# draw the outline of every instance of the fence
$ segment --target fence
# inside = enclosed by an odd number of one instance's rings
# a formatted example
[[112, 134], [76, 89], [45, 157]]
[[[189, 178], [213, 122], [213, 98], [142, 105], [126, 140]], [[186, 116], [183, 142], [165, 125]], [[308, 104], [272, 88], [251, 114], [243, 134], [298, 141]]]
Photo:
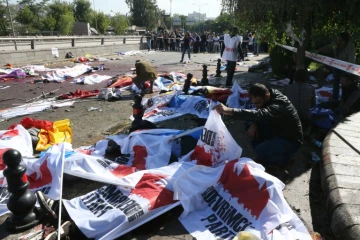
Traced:
[[88, 46], [94, 46], [114, 44], [126, 44], [128, 43], [133, 44], [138, 43], [142, 43], [142, 36], [90, 36], [82, 37], [78, 36], [60, 37], [34, 37], [16, 37], [15, 38], [9, 37], [0, 37], [0, 51], [25, 50], [33, 50], [41, 48], [65, 47]]

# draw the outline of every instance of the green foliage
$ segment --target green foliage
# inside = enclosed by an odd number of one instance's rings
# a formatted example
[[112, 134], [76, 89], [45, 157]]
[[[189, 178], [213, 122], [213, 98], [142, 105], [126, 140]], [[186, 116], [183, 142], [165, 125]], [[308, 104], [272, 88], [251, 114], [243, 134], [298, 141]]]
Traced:
[[67, 35], [72, 33], [73, 29], [73, 28], [75, 21], [73, 14], [70, 12], [64, 12], [66, 13], [62, 14], [58, 23], [59, 30], [61, 34]]
[[31, 10], [30, 7], [26, 6], [20, 10], [15, 18], [16, 21], [26, 26], [28, 30], [28, 31], [32, 32], [31, 31], [38, 29], [35, 24], [36, 16]]
[[156, 0], [125, 0], [128, 5], [130, 9], [131, 14], [132, 24], [138, 26], [145, 27], [149, 30], [152, 30], [157, 24], [157, 22], [161, 14], [156, 3]]
[[[74, 18], [72, 5], [65, 2], [56, 1], [49, 5], [49, 10], [48, 14], [50, 14], [56, 21], [55, 30], [60, 32], [64, 35], [63, 31], [65, 28], [68, 35], [69, 31], [69, 26], [73, 26], [74, 24], [75, 19]], [[71, 22], [67, 23], [63, 20], [65, 19], [72, 20]], [[72, 18], [69, 18], [71, 14]]]
[[104, 12], [98, 12], [100, 13], [95, 13], [93, 18], [92, 19], [92, 26], [97, 26], [97, 29], [100, 34], [104, 34], [106, 30], [109, 26], [111, 22], [110, 18], [103, 13]]
[[81, 22], [89, 23], [91, 20], [91, 15], [92, 11], [91, 8], [91, 4], [89, 0], [76, 0], [73, 2], [74, 8], [74, 16], [76, 20], [76, 21]]
[[43, 20], [44, 28], [44, 29], [50, 31], [54, 31], [56, 24], [56, 19], [50, 15], [49, 15]]
[[0, 2], [0, 34], [1, 36], [8, 35], [9, 33], [7, 29], [7, 28], [10, 24], [8, 17], [9, 17], [7, 9], [5, 5], [6, 4], [1, 1]]
[[111, 17], [111, 25], [114, 29], [115, 34], [117, 35], [124, 34], [128, 27], [128, 20], [126, 16], [118, 13], [115, 16]]

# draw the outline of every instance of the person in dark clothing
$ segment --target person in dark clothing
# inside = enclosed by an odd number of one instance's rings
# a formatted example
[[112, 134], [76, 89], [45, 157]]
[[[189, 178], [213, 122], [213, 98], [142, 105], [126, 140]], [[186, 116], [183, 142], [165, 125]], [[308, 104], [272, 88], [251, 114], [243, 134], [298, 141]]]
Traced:
[[182, 57], [180, 62], [183, 62], [185, 53], [187, 50], [188, 54], [189, 60], [191, 60], [190, 49], [190, 45], [191, 41], [193, 41], [195, 40], [191, 37], [189, 32], [188, 31], [185, 35], [185, 36], [183, 40], [183, 46]]
[[152, 38], [152, 49], [155, 50], [157, 49], [157, 34], [154, 32], [153, 31]]
[[175, 44], [175, 50], [176, 52], [180, 51], [180, 42], [181, 36], [179, 32], [177, 30], [175, 34], [176, 39]]
[[357, 85], [357, 81], [358, 77], [355, 75], [348, 73], [344, 73], [341, 78], [342, 95], [340, 100], [335, 100], [319, 104], [319, 107], [330, 109], [339, 117], [344, 117], [356, 112], [360, 111], [360, 91]]
[[146, 36], [146, 37], [148, 49], [149, 52], [151, 49], [152, 34], [148, 31], [147, 32], [145, 36]]
[[193, 45], [193, 51], [194, 53], [198, 53], [199, 52], [200, 44], [200, 38], [198, 34], [196, 33], [194, 33], [194, 35], [193, 40], [194, 38]]
[[224, 38], [224, 43], [221, 50], [221, 57], [225, 59], [227, 62], [227, 77], [226, 84], [227, 88], [232, 86], [232, 81], [235, 71], [237, 61], [239, 53], [241, 60], [245, 61], [244, 60], [243, 54], [241, 46], [241, 38], [237, 35], [238, 31], [238, 27], [233, 27], [230, 35], [225, 33]]
[[203, 32], [203, 33], [200, 37], [200, 51], [201, 53], [205, 53], [206, 51], [207, 36], [205, 32]]
[[231, 115], [236, 119], [245, 121], [249, 121], [248, 126], [247, 135], [256, 153], [256, 161], [262, 164], [277, 166], [283, 168], [289, 167], [291, 156], [296, 153], [303, 143], [303, 137], [302, 126], [297, 111], [288, 98], [277, 90], [267, 88], [261, 84], [254, 84], [249, 91], [249, 95], [252, 102], [255, 106], [257, 110], [237, 109], [229, 108], [221, 104], [213, 108], [220, 114]]
[[166, 31], [164, 38], [164, 47], [165, 51], [169, 51], [169, 35]]

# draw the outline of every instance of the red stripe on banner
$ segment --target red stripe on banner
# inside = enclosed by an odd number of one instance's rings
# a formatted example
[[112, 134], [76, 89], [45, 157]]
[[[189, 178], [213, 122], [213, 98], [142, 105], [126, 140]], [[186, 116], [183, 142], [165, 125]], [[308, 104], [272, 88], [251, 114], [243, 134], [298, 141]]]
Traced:
[[227, 163], [223, 171], [221, 178], [219, 179], [219, 183], [223, 184], [224, 190], [229, 192], [233, 198], [237, 198], [238, 203], [243, 205], [245, 209], [247, 209], [258, 219], [261, 213], [266, 206], [270, 198], [270, 195], [267, 189], [266, 181], [261, 188], [259, 183], [254, 177], [251, 173], [246, 163], [243, 169], [239, 175], [235, 169], [236, 168], [235, 164], [239, 161], [238, 160], [234, 160], [228, 163]]
[[145, 146], [143, 146], [137, 145], [133, 147], [134, 157], [133, 163], [133, 167], [135, 167], [139, 170], [146, 170], [146, 158], [148, 155], [147, 150]]
[[132, 167], [123, 165], [119, 165], [118, 167], [110, 171], [113, 175], [119, 178], [129, 175], [132, 173], [136, 172], [136, 167]]
[[28, 180], [30, 184], [29, 188], [32, 189], [36, 189], [44, 186], [51, 183], [52, 181], [52, 176], [50, 171], [47, 165], [47, 158], [40, 167], [40, 175], [38, 178], [37, 173], [38, 172], [35, 172], [27, 176]]
[[173, 192], [166, 188], [160, 183], [156, 183], [168, 176], [149, 173], [144, 173], [140, 181], [136, 184], [135, 188], [131, 190], [131, 195], [136, 195], [140, 196], [149, 200], [150, 206], [149, 210], [153, 210], [176, 202], [173, 198]]

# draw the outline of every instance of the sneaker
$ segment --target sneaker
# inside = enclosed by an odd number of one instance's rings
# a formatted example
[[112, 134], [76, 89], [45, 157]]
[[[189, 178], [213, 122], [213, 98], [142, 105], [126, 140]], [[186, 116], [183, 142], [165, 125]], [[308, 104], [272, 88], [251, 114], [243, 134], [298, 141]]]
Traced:
[[37, 191], [36, 194], [37, 198], [41, 208], [42, 213], [51, 217], [55, 221], [57, 221], [58, 217], [54, 210], [58, 204], [57, 201], [51, 199], [44, 195], [45, 194], [40, 191]]
[[184, 61], [182, 60], [179, 62], [182, 63]]

